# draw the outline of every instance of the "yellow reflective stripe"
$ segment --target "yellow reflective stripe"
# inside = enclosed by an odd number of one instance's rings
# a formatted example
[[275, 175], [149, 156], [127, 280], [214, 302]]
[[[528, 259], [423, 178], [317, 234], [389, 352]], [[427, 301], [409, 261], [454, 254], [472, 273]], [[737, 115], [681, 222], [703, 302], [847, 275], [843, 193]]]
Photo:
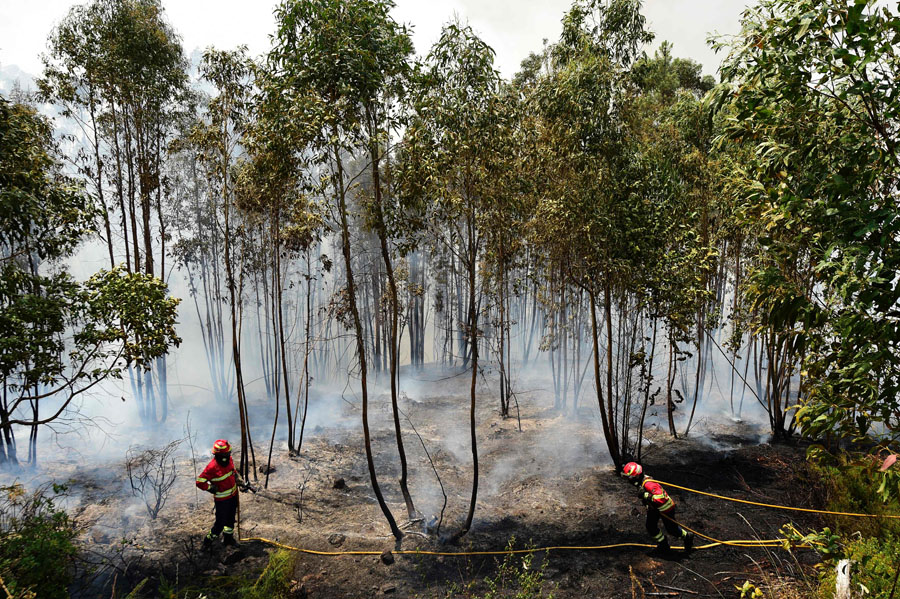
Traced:
[[233, 534], [234, 529], [235, 528], [226, 526], [224, 527], [223, 528], [223, 533], [226, 534], [230, 535]]
[[214, 482], [218, 482], [223, 480], [233, 475], [234, 474], [234, 470], [233, 470], [228, 473], [222, 476], [216, 478], [210, 479]]
[[660, 506], [659, 506], [658, 510], [660, 511], [664, 511], [674, 506], [674, 503], [670, 498], [666, 503]]
[[653, 537], [655, 541], [660, 542], [664, 540], [664, 535], [661, 531], [660, 533]]
[[231, 496], [236, 489], [236, 487], [232, 487], [232, 488], [225, 491], [220, 492], [216, 492], [215, 495], [216, 498], [225, 497]]
[[208, 479], [201, 477], [196, 478], [197, 482], [208, 482]]

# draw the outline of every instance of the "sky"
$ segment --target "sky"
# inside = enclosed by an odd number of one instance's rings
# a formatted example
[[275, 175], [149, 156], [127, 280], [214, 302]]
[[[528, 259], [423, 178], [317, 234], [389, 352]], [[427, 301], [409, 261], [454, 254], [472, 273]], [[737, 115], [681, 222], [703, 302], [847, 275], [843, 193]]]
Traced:
[[[394, 19], [412, 26], [413, 38], [417, 52], [424, 55], [439, 36], [442, 25], [455, 16], [468, 23], [496, 52], [496, 66], [505, 77], [511, 77], [528, 54], [541, 48], [544, 40], [555, 41], [561, 29], [560, 21], [572, 0], [444, 0], [437, 2], [426, 0], [396, 0]], [[274, 31], [273, 11], [279, 0], [162, 0], [169, 20], [180, 35], [187, 53], [212, 45], [225, 50], [245, 43], [253, 55], [263, 54], [269, 47], [269, 37]], [[672, 41], [675, 56], [692, 58], [702, 63], [706, 74], [715, 74], [721, 59], [706, 44], [711, 33], [730, 35], [738, 32], [740, 15], [749, 0], [644, 0], [644, 12], [657, 36], [654, 47], [662, 40]], [[42, 69], [39, 55], [45, 51], [47, 35], [73, 5], [80, 3], [72, 0], [0, 0], [0, 69], [15, 66], [32, 75], [39, 75]]]

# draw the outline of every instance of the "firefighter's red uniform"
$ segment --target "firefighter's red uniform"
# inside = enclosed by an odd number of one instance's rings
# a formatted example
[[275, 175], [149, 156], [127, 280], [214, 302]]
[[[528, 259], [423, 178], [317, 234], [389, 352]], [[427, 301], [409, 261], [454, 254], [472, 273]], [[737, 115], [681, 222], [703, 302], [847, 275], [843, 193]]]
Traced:
[[230, 454], [231, 446], [226, 440], [217, 440], [213, 447], [213, 458], [196, 479], [196, 486], [202, 490], [212, 493], [215, 499], [215, 523], [204, 540], [207, 545], [223, 533], [224, 544], [229, 545], [235, 544], [234, 536], [234, 528], [238, 503], [238, 487], [240, 481]]
[[196, 481], [197, 487], [204, 491], [209, 491], [213, 493], [216, 502], [224, 501], [236, 495], [238, 490], [235, 474], [236, 474], [233, 459], [229, 456], [225, 466], [220, 465], [214, 457], [198, 477]]
[[661, 485], [650, 477], [643, 474], [642, 469], [638, 464], [631, 462], [624, 467], [623, 474], [638, 486], [642, 502], [647, 508], [646, 529], [653, 538], [659, 549], [665, 550], [669, 548], [669, 544], [664, 534], [659, 528], [659, 522], [661, 518], [667, 532], [675, 537], [684, 539], [685, 551], [690, 551], [693, 541], [693, 535], [689, 532], [682, 529], [674, 520], [675, 504]]

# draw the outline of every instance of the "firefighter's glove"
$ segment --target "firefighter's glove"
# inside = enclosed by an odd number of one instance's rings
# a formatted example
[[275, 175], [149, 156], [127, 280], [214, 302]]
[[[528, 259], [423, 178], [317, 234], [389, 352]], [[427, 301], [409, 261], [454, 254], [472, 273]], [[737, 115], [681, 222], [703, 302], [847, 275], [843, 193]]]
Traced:
[[207, 492], [214, 494], [217, 492], [217, 488], [215, 484], [216, 483], [209, 482], [208, 485]]

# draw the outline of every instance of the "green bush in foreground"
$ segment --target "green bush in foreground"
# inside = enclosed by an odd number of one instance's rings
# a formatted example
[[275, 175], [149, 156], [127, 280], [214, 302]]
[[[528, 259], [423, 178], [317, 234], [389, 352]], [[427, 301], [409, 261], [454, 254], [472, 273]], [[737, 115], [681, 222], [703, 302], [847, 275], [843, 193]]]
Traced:
[[[851, 573], [851, 589], [856, 595], [874, 599], [900, 598], [900, 586], [897, 582], [898, 564], [896, 556], [900, 555], [900, 523], [897, 519], [826, 516], [827, 522], [839, 536], [822, 555], [819, 597], [830, 599], [834, 594], [836, 575], [835, 566], [842, 558], [853, 561]], [[900, 503], [895, 496], [883, 493], [884, 474], [878, 470], [880, 461], [868, 456], [856, 456], [842, 455], [834, 458], [820, 453], [814, 467], [826, 491], [826, 511], [887, 515], [900, 514]], [[830, 536], [830, 529], [826, 528], [818, 537]]]
[[39, 596], [43, 599], [61, 599], [68, 596], [67, 588], [72, 578], [71, 560], [78, 553], [74, 541], [78, 532], [74, 523], [63, 509], [57, 508], [53, 501], [66, 491], [62, 486], [42, 487], [30, 494], [20, 484], [10, 486], [0, 487], [0, 573], [7, 589], [15, 597]]
[[[859, 595], [876, 599], [888, 599], [893, 591], [895, 597], [900, 597], [900, 586], [897, 582], [897, 556], [900, 556], [900, 538], [890, 537], [885, 539], [869, 538], [855, 538], [846, 543], [843, 557], [852, 561], [851, 589]], [[835, 586], [836, 573], [834, 568], [828, 568], [823, 575], [821, 589], [823, 598], [832, 598]], [[896, 583], [898, 588], [894, 589]]]
[[287, 599], [290, 594], [292, 576], [295, 564], [295, 555], [289, 551], [280, 549], [270, 554], [268, 565], [253, 584], [241, 588], [239, 595], [242, 599]]

